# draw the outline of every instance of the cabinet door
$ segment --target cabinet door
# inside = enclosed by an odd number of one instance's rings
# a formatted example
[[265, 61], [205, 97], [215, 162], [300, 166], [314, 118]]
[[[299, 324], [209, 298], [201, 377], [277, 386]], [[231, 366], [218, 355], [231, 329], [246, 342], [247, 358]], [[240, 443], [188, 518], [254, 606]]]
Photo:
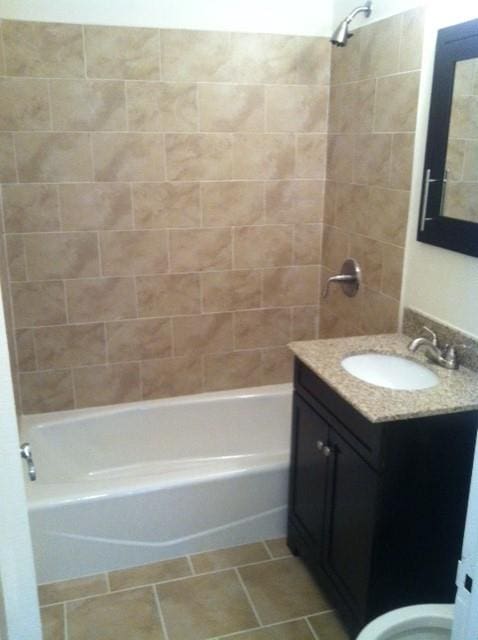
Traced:
[[334, 430], [330, 428], [329, 439], [331, 450], [327, 495], [327, 534], [324, 544], [324, 569], [352, 608], [359, 613], [365, 611], [376, 513], [376, 504], [378, 492], [378, 475]]
[[322, 448], [327, 442], [328, 426], [316, 412], [298, 395], [294, 393], [293, 435], [293, 448], [291, 474], [290, 509], [310, 538], [318, 552], [321, 546], [323, 537], [325, 514], [325, 485], [328, 459], [324, 456]]

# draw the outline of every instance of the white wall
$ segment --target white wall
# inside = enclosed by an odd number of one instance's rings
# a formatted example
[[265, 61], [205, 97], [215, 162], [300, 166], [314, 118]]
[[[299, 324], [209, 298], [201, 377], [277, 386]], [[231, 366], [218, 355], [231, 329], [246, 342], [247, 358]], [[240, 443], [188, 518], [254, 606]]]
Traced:
[[332, 23], [332, 0], [296, 0], [292, 3], [288, 0], [23, 0], [0, 0], [0, 17], [8, 19], [67, 22], [95, 24], [142, 26], [207, 30], [277, 33], [326, 36], [330, 34]]
[[428, 118], [435, 43], [437, 29], [478, 17], [478, 4], [464, 0], [447, 3], [438, 0], [430, 0], [426, 9], [426, 21], [423, 66], [418, 112], [410, 213], [405, 256], [405, 272], [402, 305], [414, 308], [464, 331], [478, 337], [478, 259], [417, 242], [416, 237]]

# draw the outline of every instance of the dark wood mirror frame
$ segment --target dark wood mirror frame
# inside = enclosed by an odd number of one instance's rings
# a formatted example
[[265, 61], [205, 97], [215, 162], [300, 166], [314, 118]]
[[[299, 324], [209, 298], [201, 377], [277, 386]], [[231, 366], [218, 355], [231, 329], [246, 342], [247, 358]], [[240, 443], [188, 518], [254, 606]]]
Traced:
[[434, 68], [422, 190], [418, 232], [417, 237], [419, 241], [472, 256], [478, 257], [478, 223], [440, 215], [446, 186], [445, 171], [453, 93], [455, 64], [460, 61], [478, 57], [478, 19], [442, 29], [438, 32]]

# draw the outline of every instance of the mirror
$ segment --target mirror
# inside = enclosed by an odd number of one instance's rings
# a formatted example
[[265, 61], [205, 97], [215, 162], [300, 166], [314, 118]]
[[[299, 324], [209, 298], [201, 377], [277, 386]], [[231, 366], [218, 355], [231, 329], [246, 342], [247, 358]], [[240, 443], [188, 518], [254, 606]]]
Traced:
[[418, 240], [455, 251], [478, 257], [478, 19], [443, 29], [438, 32], [428, 130], [418, 235]]

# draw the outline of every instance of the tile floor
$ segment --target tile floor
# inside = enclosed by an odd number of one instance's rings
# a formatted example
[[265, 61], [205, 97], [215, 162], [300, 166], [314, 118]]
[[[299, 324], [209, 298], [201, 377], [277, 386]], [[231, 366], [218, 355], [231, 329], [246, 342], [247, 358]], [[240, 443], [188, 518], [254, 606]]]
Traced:
[[67, 581], [40, 585], [39, 590], [44, 640], [222, 640], [226, 638], [233, 640], [348, 640], [348, 636], [326, 600], [298, 558], [291, 556], [282, 538], [167, 560], [148, 565]]

